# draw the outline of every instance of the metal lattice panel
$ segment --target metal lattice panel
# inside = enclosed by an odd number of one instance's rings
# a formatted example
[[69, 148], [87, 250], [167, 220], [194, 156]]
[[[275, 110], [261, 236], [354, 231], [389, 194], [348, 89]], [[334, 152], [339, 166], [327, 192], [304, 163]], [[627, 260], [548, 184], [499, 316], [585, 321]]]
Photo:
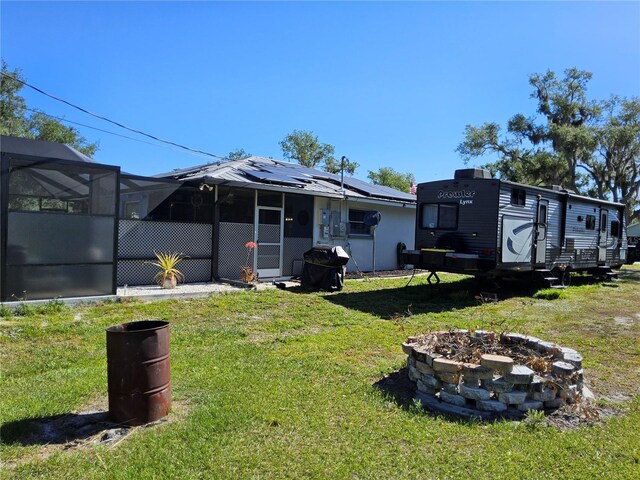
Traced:
[[212, 249], [212, 224], [199, 224], [171, 222], [160, 222], [133, 220], [119, 220], [118, 259], [135, 258], [154, 258], [154, 250], [160, 252], [180, 252], [193, 257], [210, 257]]
[[[312, 238], [284, 237], [283, 254], [283, 267], [282, 276], [293, 276], [302, 274], [302, 267], [304, 262], [303, 253], [312, 248], [313, 244]], [[296, 265], [297, 268], [294, 268], [294, 261], [297, 260]]]
[[[240, 268], [245, 265], [247, 257], [247, 251], [245, 247], [245, 243], [253, 240], [253, 224], [221, 222], [219, 228], [219, 244], [218, 275], [223, 278], [238, 279], [240, 275]], [[249, 261], [251, 267], [253, 260], [251, 257]]]
[[[119, 286], [128, 285], [149, 285], [154, 283], [154, 278], [160, 268], [150, 264], [143, 260], [119, 260], [118, 265], [117, 282]], [[211, 259], [184, 259], [177, 267], [184, 275], [184, 283], [203, 282], [211, 281]]]
[[259, 224], [259, 242], [270, 243], [280, 243], [280, 225], [263, 224]]

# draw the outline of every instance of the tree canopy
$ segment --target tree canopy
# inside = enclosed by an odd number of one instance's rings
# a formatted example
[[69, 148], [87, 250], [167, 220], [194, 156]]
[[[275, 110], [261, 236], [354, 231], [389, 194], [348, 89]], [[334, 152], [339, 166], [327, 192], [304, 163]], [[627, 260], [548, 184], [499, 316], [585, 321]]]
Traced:
[[228, 159], [233, 160], [239, 160], [252, 156], [252, 154], [251, 153], [247, 153], [243, 148], [238, 148], [238, 149], [231, 151], [227, 156]]
[[89, 156], [93, 156], [98, 148], [98, 143], [88, 142], [76, 128], [66, 126], [58, 120], [39, 111], [28, 108], [24, 99], [19, 93], [23, 86], [24, 77], [19, 69], [10, 70], [6, 62], [2, 59], [1, 63], [0, 88], [0, 134], [33, 139], [62, 143], [72, 147]]
[[628, 99], [615, 96], [603, 101], [590, 100], [587, 96], [587, 86], [592, 77], [592, 73], [572, 68], [565, 70], [563, 78], [558, 78], [553, 71], [529, 76], [529, 82], [533, 89], [531, 95], [537, 102], [537, 115], [516, 114], [508, 122], [504, 133], [498, 123], [485, 123], [479, 126], [466, 125], [463, 140], [456, 149], [467, 163], [474, 159], [489, 156], [494, 159], [483, 166], [502, 179], [535, 185], [560, 185], [580, 193], [627, 204], [627, 222], [640, 217], [638, 195], [640, 188], [640, 97]]
[[353, 175], [359, 165], [355, 162], [351, 162], [344, 157], [344, 161], [334, 159], [335, 150], [334, 146], [326, 143], [320, 143], [317, 137], [310, 131], [294, 130], [279, 143], [285, 159], [295, 160], [301, 165], [311, 168], [319, 168], [327, 172], [335, 174], [340, 173], [343, 163], [345, 173]]
[[376, 172], [370, 170], [366, 178], [369, 178], [373, 184], [386, 186], [401, 191], [406, 192], [410, 191], [411, 184], [415, 179], [412, 173], [403, 173], [395, 171], [392, 167], [382, 167]]

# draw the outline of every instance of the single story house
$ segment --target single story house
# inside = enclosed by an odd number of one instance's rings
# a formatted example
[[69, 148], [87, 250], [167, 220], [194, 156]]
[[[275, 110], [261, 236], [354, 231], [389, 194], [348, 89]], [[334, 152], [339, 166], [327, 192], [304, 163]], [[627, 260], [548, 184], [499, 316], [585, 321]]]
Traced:
[[[2, 153], [0, 193], [0, 301], [77, 296], [114, 294], [117, 286], [151, 284], [158, 268], [150, 264], [156, 252], [182, 252], [187, 258], [179, 265], [186, 282], [203, 282], [221, 278], [239, 279], [241, 266], [248, 265], [254, 269], [262, 280], [293, 277], [302, 273], [304, 252], [316, 244], [342, 245], [351, 256], [347, 269], [365, 271], [394, 269], [398, 267], [397, 246], [400, 241], [413, 249], [415, 221], [415, 195], [282, 161], [258, 157], [206, 164], [149, 177], [122, 173], [119, 167], [98, 164], [70, 147], [46, 142], [3, 136], [0, 140]], [[379, 212], [381, 219], [377, 227], [369, 227], [366, 222], [375, 217], [371, 212]], [[247, 249], [246, 242], [255, 242], [255, 249]]]

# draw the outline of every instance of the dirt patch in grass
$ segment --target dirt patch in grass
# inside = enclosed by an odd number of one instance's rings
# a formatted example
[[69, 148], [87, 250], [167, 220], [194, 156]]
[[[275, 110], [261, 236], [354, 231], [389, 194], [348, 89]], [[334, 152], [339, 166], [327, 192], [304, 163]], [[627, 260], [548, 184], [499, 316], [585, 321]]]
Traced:
[[185, 416], [187, 409], [185, 404], [174, 401], [169, 415], [157, 421], [136, 427], [128, 427], [115, 423], [109, 418], [107, 398], [98, 398], [78, 411], [57, 415], [39, 418], [25, 419], [1, 425], [2, 433], [1, 443], [6, 445], [13, 444], [19, 444], [23, 446], [35, 446], [34, 450], [14, 461], [5, 462], [4, 466], [11, 468], [36, 458], [45, 459], [57, 451], [88, 449], [99, 445], [114, 448], [136, 431], [154, 428], [173, 422]]

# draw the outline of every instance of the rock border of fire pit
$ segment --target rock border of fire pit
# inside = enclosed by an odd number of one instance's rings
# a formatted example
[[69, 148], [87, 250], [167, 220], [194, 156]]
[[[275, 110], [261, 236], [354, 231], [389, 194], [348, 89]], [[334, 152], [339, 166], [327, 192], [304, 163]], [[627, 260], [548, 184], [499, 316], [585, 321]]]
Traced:
[[[417, 337], [410, 337], [401, 346], [407, 356], [408, 377], [415, 385], [415, 398], [431, 411], [460, 417], [492, 420], [500, 418], [522, 419], [530, 409], [549, 413], [565, 405], [571, 404], [593, 396], [584, 385], [582, 362], [582, 357], [576, 350], [545, 341], [536, 337], [504, 332], [500, 334], [484, 330], [463, 330], [459, 329], [432, 333]], [[468, 363], [452, 359], [435, 351], [439, 348], [437, 341], [445, 335], [462, 336], [472, 345], [486, 340], [515, 349], [528, 349], [546, 359], [545, 372], [538, 372], [526, 365], [516, 363], [510, 356], [481, 353], [479, 362]]]

